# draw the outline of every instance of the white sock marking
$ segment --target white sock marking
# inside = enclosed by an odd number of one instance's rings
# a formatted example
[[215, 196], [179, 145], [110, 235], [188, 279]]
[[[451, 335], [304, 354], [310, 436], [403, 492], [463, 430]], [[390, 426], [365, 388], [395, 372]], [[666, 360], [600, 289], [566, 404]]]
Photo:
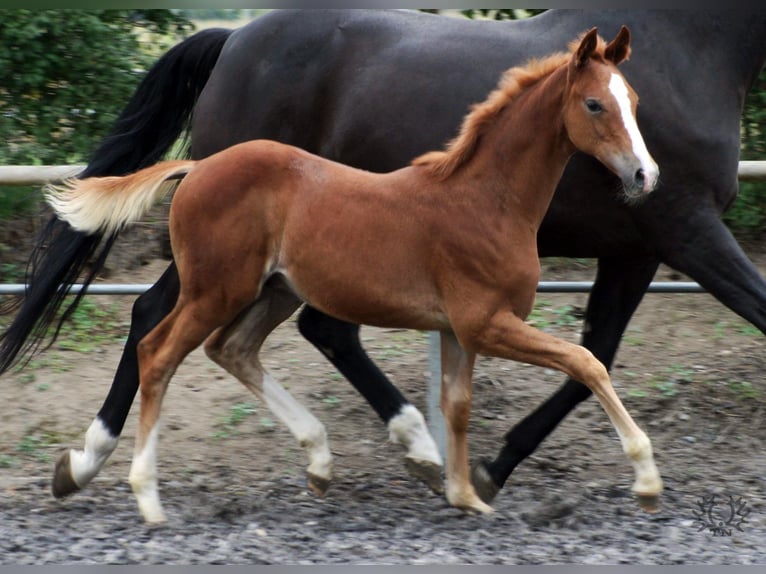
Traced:
[[310, 462], [308, 472], [329, 480], [332, 476], [332, 457], [328, 445], [326, 431], [323, 424], [315, 417], [275, 380], [267, 373], [263, 374], [263, 394], [265, 403], [272, 412], [285, 423], [301, 445], [307, 450]]
[[623, 450], [630, 460], [634, 468], [635, 474], [635, 480], [632, 490], [635, 492], [647, 495], [658, 494], [663, 490], [663, 483], [653, 457], [653, 453], [650, 440], [643, 432], [633, 438], [629, 438], [623, 434], [615, 427], [618, 435], [622, 444]]
[[84, 451], [70, 450], [70, 463], [71, 477], [78, 487], [83, 488], [96, 476], [107, 459], [117, 446], [120, 437], [113, 437], [101, 419], [97, 417], [91, 424], [85, 435]]
[[438, 449], [428, 429], [424, 418], [420, 411], [409, 403], [401, 409], [400, 413], [391, 419], [388, 424], [391, 441], [396, 444], [402, 444], [408, 448], [407, 458], [429, 461], [439, 465], [443, 465]]
[[166, 520], [159, 498], [156, 463], [159, 428], [159, 421], [151, 431], [142, 450], [135, 453], [130, 470], [129, 479], [130, 484], [138, 503], [139, 509], [147, 523], [158, 523]]

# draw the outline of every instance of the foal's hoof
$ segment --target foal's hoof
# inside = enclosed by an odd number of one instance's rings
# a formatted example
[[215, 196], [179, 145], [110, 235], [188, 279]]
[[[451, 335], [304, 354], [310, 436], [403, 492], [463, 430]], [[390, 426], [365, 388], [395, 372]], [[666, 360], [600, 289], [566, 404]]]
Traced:
[[431, 461], [406, 457], [405, 460], [406, 467], [410, 475], [425, 483], [435, 494], [443, 494], [444, 488], [442, 477], [442, 466]]
[[475, 490], [483, 502], [490, 503], [500, 491], [500, 487], [495, 484], [488, 470], [486, 459], [478, 459], [471, 468], [471, 480]]
[[321, 477], [312, 473], [307, 472], [307, 485], [312, 492], [321, 497], [324, 496], [331, 483], [331, 479]]
[[659, 495], [636, 494], [637, 500], [639, 505], [642, 510], [648, 513], [653, 514], [659, 512], [660, 508], [659, 499]]
[[478, 497], [473, 497], [467, 500], [461, 500], [449, 501], [451, 505], [471, 515], [487, 515], [495, 512], [493, 508], [479, 499]]
[[57, 461], [55, 465], [52, 485], [52, 493], [54, 497], [61, 498], [73, 494], [81, 489], [74, 481], [71, 474], [70, 453], [68, 449]]

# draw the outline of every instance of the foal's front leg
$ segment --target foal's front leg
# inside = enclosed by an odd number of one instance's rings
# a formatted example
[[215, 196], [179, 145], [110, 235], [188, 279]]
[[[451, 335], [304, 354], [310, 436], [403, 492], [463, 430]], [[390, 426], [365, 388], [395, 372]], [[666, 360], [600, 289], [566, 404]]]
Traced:
[[511, 312], [499, 312], [492, 317], [486, 326], [471, 342], [476, 352], [556, 369], [576, 380], [583, 382], [596, 396], [612, 422], [622, 443], [623, 450], [632, 462], [636, 477], [632, 489], [639, 499], [639, 504], [647, 511], [655, 511], [663, 485], [654, 461], [650, 440], [633, 420], [614, 391], [606, 368], [584, 347], [566, 342], [529, 326]]
[[446, 468], [447, 482], [446, 492], [449, 503], [453, 506], [472, 512], [490, 513], [494, 510], [481, 500], [471, 483], [468, 459], [467, 431], [471, 407], [472, 385], [472, 372], [476, 354], [466, 352], [460, 345], [452, 332], [441, 332], [442, 389], [441, 394], [441, 408], [444, 415], [448, 441], [447, 464]]

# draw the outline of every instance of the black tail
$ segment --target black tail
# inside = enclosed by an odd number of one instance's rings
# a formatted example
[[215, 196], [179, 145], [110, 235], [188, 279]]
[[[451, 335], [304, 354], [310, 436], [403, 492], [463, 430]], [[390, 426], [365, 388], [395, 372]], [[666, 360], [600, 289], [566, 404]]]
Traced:
[[[231, 30], [225, 29], [211, 29], [199, 32], [175, 46], [159, 59], [146, 75], [128, 104], [115, 123], [110, 134], [104, 138], [85, 169], [78, 177], [124, 175], [155, 163], [163, 157], [188, 126], [192, 111]], [[87, 286], [102, 268], [116, 236], [87, 235], [74, 229], [54, 216], [40, 234], [27, 269], [27, 290], [19, 311], [11, 325], [0, 337], [0, 375], [26, 355], [30, 356], [38, 350], [64, 301], [67, 288], [78, 280], [87, 265], [89, 269], [82, 281]], [[81, 293], [73, 298], [59, 318], [55, 332], [47, 346], [54, 342], [62, 325], [76, 308], [81, 299]]]

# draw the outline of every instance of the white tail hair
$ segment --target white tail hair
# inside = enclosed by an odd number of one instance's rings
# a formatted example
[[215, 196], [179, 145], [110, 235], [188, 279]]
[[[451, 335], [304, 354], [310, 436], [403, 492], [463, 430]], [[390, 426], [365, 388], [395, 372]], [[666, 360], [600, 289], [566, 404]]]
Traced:
[[90, 234], [100, 233], [111, 234], [119, 231], [127, 225], [138, 220], [158, 201], [178, 183], [175, 179], [190, 172], [197, 162], [189, 160], [176, 160], [159, 163], [126, 176], [95, 177], [82, 179], [71, 178], [58, 185], [48, 184], [44, 190], [45, 199], [59, 217], [76, 230]]

